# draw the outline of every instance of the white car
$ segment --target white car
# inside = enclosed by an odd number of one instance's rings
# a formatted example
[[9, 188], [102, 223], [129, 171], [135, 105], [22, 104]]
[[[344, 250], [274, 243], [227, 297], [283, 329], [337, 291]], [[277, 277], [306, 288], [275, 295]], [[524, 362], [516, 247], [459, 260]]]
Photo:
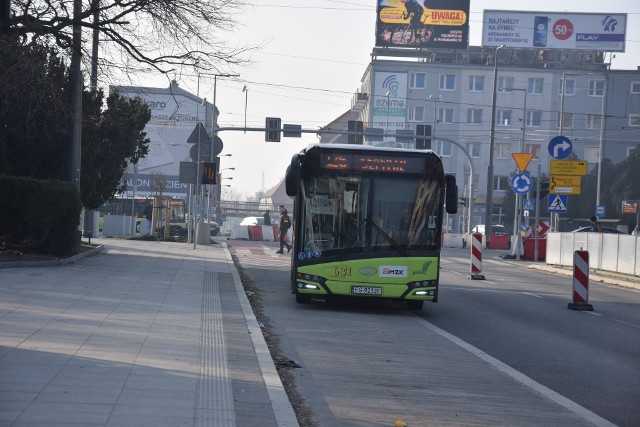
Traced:
[[[246, 217], [241, 221], [240, 226], [266, 225], [264, 223], [264, 218], [262, 217], [257, 217], [253, 216], [251, 217]], [[271, 219], [271, 225], [277, 225], [273, 219]]]
[[[509, 234], [506, 229], [503, 225], [492, 225], [492, 234], [495, 235], [504, 235]], [[472, 229], [472, 233], [480, 233], [484, 235], [485, 233], [485, 225], [483, 224], [479, 224], [481, 225], [477, 225]]]

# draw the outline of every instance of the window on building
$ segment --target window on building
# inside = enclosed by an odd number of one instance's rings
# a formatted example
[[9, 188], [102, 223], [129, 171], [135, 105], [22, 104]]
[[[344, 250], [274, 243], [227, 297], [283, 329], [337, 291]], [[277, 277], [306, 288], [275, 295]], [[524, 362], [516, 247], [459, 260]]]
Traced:
[[440, 90], [445, 90], [450, 91], [455, 90], [455, 81], [456, 75], [454, 74], [443, 74], [441, 75], [440, 76], [440, 82], [439, 86]]
[[[576, 83], [575, 79], [566, 79], [565, 97], [566, 96], [571, 96], [575, 95]], [[563, 84], [563, 79], [559, 79], [558, 94], [562, 96]]]
[[426, 73], [411, 73], [410, 76], [410, 89], [425, 89], [426, 85]]
[[496, 112], [496, 123], [494, 123], [498, 126], [508, 126], [511, 124], [512, 118], [512, 110], [499, 110], [497, 111]]
[[469, 91], [478, 92], [479, 92], [483, 91], [484, 87], [484, 76], [470, 76], [469, 79]]
[[633, 126], [636, 127], [640, 126], [640, 115], [638, 114], [630, 114], [629, 117], [629, 126]]
[[494, 176], [494, 190], [497, 191], [504, 191], [508, 189], [510, 187], [509, 182], [509, 177], [507, 176]]
[[634, 94], [640, 94], [640, 82], [636, 82], [638, 81], [634, 82], [631, 82], [631, 93]]
[[447, 157], [451, 156], [452, 152], [452, 144], [448, 142], [435, 140], [437, 141], [432, 142], [432, 150], [436, 152], [439, 156]]
[[467, 112], [467, 123], [476, 124], [481, 124], [482, 122], [482, 109], [468, 109]]
[[438, 110], [437, 115], [438, 119], [438, 123], [453, 123], [454, 121], [454, 110], [453, 108], [445, 107], [439, 107]]
[[425, 107], [423, 106], [410, 106], [409, 109], [409, 121], [414, 122], [424, 122], [425, 116]]
[[529, 78], [528, 81], [527, 93], [530, 94], [542, 94], [543, 92], [544, 79], [542, 78]]
[[585, 127], [588, 129], [599, 129], [601, 128], [602, 116], [599, 114], [588, 113], [587, 115], [586, 113], [586, 122]]
[[631, 154], [634, 150], [638, 148], [638, 146], [634, 147], [627, 147], [626, 152], [626, 154], [627, 158], [631, 156]]
[[496, 143], [494, 147], [495, 150], [494, 153], [495, 158], [500, 159], [510, 159], [512, 158], [511, 153], [512, 155], [511, 144], [509, 143]]
[[604, 96], [605, 85], [605, 81], [603, 80], [591, 80], [589, 82], [588, 96], [600, 97]]
[[514, 84], [514, 78], [512, 77], [499, 77], [498, 80], [498, 92], [511, 92], [513, 88]]
[[[573, 113], [564, 112], [563, 115], [564, 118], [562, 127], [564, 128], [562, 129], [572, 129], [573, 127], [574, 116]], [[560, 114], [558, 111], [556, 118], [556, 127], [560, 129]]]
[[527, 111], [526, 116], [526, 126], [529, 127], [541, 127], [542, 125], [542, 113], [543, 112], [534, 110], [532, 111]]
[[540, 154], [541, 146], [540, 144], [525, 144], [525, 152], [533, 154], [533, 159], [538, 159], [540, 158]]
[[474, 158], [479, 158], [480, 156], [480, 146], [481, 146], [479, 142], [474, 142], [470, 143], [466, 143], [466, 148], [468, 153]]
[[598, 163], [599, 161], [599, 147], [595, 146], [597, 147], [586, 147], [585, 152], [585, 160], [589, 163]]

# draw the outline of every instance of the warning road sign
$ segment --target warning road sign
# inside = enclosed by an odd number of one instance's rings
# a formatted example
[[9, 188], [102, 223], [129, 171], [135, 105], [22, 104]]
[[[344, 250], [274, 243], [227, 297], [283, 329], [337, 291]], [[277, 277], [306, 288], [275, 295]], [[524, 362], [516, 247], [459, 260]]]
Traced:
[[568, 204], [567, 199], [567, 195], [555, 194], [548, 194], [548, 212], [552, 212], [563, 213], [567, 212], [567, 208]]

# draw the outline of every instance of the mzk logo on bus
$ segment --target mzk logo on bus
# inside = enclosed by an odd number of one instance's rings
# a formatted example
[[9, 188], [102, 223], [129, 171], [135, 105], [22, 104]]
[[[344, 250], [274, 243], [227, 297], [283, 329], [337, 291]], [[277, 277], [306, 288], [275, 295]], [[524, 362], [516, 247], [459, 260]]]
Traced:
[[401, 277], [405, 278], [408, 277], [408, 266], [379, 266], [379, 273], [380, 277]]

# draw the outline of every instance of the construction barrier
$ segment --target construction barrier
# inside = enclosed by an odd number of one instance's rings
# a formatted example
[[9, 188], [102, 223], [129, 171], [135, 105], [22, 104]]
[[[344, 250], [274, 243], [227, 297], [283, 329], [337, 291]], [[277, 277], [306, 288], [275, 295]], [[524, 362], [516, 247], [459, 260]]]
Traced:
[[[523, 259], [528, 260], [534, 260], [535, 256], [535, 238], [531, 237], [524, 240], [524, 252]], [[547, 238], [538, 238], [538, 260], [543, 262], [546, 258], [546, 246]]]
[[491, 249], [506, 250], [510, 249], [510, 237], [512, 236], [501, 234], [492, 234], [489, 240], [489, 244], [487, 245], [487, 249]]
[[482, 239], [483, 235], [480, 233], [475, 233], [471, 235], [471, 271], [467, 278], [474, 280], [483, 280], [485, 279], [484, 275], [480, 274], [482, 270]]
[[261, 226], [262, 228], [262, 237], [264, 241], [277, 241], [277, 237], [278, 237], [276, 233], [274, 233], [274, 227], [272, 226]]
[[262, 226], [256, 225], [252, 225], [247, 227], [248, 228], [249, 236], [249, 240], [256, 241], [261, 241], [263, 240], [262, 231]]
[[589, 251], [574, 251], [573, 287], [572, 298], [573, 302], [568, 304], [568, 308], [574, 310], [593, 311], [592, 305], [588, 303], [589, 262]]

